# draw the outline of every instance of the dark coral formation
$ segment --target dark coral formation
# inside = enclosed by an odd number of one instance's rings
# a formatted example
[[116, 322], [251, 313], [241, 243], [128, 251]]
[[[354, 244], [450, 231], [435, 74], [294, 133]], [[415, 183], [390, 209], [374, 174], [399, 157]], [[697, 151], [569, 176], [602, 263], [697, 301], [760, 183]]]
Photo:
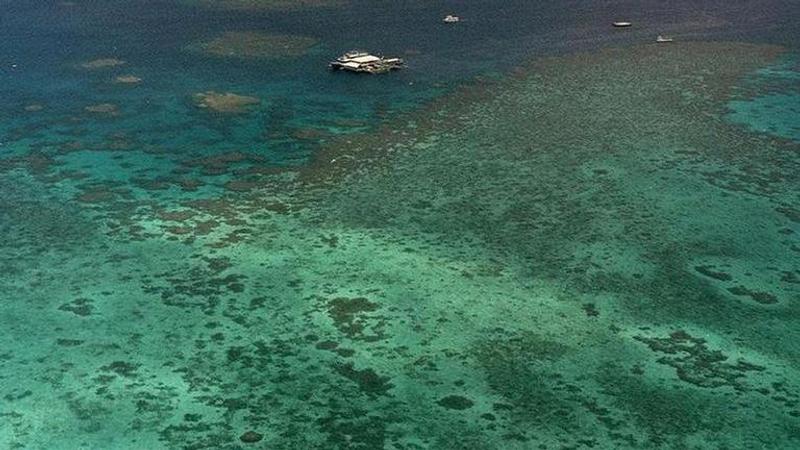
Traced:
[[699, 273], [707, 277], [712, 278], [716, 280], [723, 281], [729, 281], [733, 279], [731, 275], [727, 273], [720, 271], [715, 270], [714, 266], [703, 265], [701, 266], [695, 266], [695, 270]]
[[652, 351], [666, 355], [659, 358], [658, 362], [675, 368], [677, 376], [684, 381], [699, 387], [712, 388], [727, 386], [739, 390], [746, 389], [745, 380], [749, 372], [762, 372], [767, 368], [741, 360], [732, 363], [722, 351], [709, 349], [704, 339], [694, 337], [684, 331], [680, 330], [672, 333], [667, 338], [636, 336], [635, 339], [647, 345]]
[[463, 410], [471, 408], [474, 404], [474, 402], [468, 398], [458, 395], [449, 395], [442, 398], [437, 401], [437, 404], [445, 408], [453, 410]]
[[195, 159], [186, 160], [182, 163], [188, 167], [199, 167], [204, 175], [222, 175], [230, 172], [235, 168], [241, 168], [263, 163], [265, 159], [256, 154], [243, 152], [228, 152]]
[[92, 314], [93, 309], [92, 300], [85, 298], [78, 298], [70, 302], [62, 305], [57, 309], [63, 311], [70, 312], [76, 315], [81, 316], [88, 316]]
[[[353, 339], [360, 339], [373, 340], [380, 339], [382, 335], [380, 322], [375, 323], [374, 319], [366, 313], [376, 312], [379, 308], [379, 305], [363, 297], [350, 298], [342, 297], [337, 297], [329, 301], [328, 313], [334, 324], [342, 333]], [[372, 331], [372, 334], [368, 334], [367, 331]]]
[[112, 372], [118, 375], [123, 377], [130, 378], [135, 377], [137, 370], [140, 366], [139, 364], [132, 363], [125, 361], [115, 361], [99, 369], [106, 372]]
[[334, 367], [337, 372], [344, 377], [356, 383], [359, 387], [360, 391], [369, 396], [389, 395], [388, 392], [395, 386], [390, 382], [392, 378], [385, 376], [380, 376], [372, 369], [368, 368], [359, 370], [354, 368], [351, 362], [346, 364], [339, 364]]
[[257, 443], [263, 439], [263, 435], [254, 431], [250, 430], [242, 434], [239, 438], [242, 442], [250, 444], [251, 443]]
[[778, 300], [776, 296], [767, 292], [755, 291], [749, 289], [745, 287], [740, 285], [732, 288], [728, 288], [728, 291], [735, 295], [748, 297], [757, 303], [766, 305], [778, 303]]
[[[552, 366], [570, 351], [569, 347], [557, 342], [545, 339], [532, 333], [515, 335], [502, 332], [496, 338], [485, 341], [476, 351], [477, 362], [486, 374], [486, 379], [491, 389], [504, 401], [493, 406], [495, 411], [510, 415], [512, 424], [528, 424], [544, 425], [555, 416], [563, 426], [574, 426], [576, 418], [575, 411], [576, 403], [580, 401], [580, 389], [563, 378]], [[513, 434], [510, 438], [524, 441], [530, 438], [523, 426], [519, 428], [515, 425]]]

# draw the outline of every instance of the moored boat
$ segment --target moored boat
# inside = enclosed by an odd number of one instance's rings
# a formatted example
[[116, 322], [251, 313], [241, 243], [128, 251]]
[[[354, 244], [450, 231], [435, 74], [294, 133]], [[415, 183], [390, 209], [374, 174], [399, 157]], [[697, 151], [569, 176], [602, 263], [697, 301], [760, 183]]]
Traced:
[[616, 21], [612, 23], [613, 26], [619, 28], [623, 28], [632, 26], [632, 23], [627, 21]]
[[403, 59], [399, 58], [387, 58], [381, 57], [364, 52], [355, 50], [346, 53], [328, 64], [330, 68], [336, 70], [343, 70], [352, 72], [367, 73], [375, 74], [388, 72], [392, 70], [403, 68], [405, 64]]

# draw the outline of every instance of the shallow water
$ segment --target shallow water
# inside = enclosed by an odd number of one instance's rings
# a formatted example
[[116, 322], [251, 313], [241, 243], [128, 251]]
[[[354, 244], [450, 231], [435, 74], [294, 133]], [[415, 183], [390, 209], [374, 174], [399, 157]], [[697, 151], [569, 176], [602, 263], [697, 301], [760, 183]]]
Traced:
[[[521, 2], [467, 4], [446, 2], [310, 2], [284, 10], [282, 2], [262, 1], [254, 10], [186, 2], [32, 3], [10, 5], [2, 23], [12, 38], [0, 41], [0, 233], [0, 321], [0, 446], [11, 448], [503, 448], [793, 448], [800, 445], [800, 318], [799, 62], [792, 2], [717, 3], [570, 2], [547, 6]], [[246, 58], [205, 55], [196, 46], [229, 30], [314, 37], [317, 43], [300, 56]], [[365, 44], [409, 59], [409, 69], [383, 77], [352, 77], [323, 70], [328, 57]], [[230, 92], [260, 99], [237, 114], [197, 108], [195, 93]], [[638, 26], [622, 33], [607, 26], [624, 10]], [[467, 19], [456, 28], [439, 26], [439, 16], [455, 11]], [[85, 68], [100, 57], [125, 61], [113, 67]], [[650, 43], [658, 32], [679, 38], [672, 46]], [[119, 74], [140, 77], [139, 84], [114, 83]]]

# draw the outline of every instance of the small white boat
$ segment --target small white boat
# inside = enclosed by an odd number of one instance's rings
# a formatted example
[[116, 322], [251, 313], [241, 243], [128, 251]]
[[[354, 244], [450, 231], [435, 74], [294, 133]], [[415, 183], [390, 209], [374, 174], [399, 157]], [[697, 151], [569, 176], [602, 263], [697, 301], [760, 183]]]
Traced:
[[456, 23], [460, 22], [460, 18], [457, 16], [451, 15], [447, 15], [443, 20], [444, 23]]
[[616, 21], [612, 23], [613, 26], [619, 28], [629, 27], [633, 25], [632, 24], [631, 22], [623, 21]]
[[670, 37], [666, 37], [659, 35], [658, 35], [656, 39], [656, 42], [659, 43], [667, 43], [674, 42], [674, 39]]

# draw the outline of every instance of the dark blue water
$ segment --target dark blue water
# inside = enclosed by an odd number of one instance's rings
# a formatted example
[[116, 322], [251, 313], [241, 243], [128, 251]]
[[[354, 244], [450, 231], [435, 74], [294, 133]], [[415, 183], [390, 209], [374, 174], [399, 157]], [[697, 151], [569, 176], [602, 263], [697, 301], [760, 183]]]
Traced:
[[[501, 2], [353, 1], [346, 7], [243, 11], [197, 7], [189, 2], [154, 1], [89, 3], [48, 1], [14, 2], [4, 6], [0, 47], [0, 109], [5, 125], [31, 126], [38, 118], [19, 118], [18, 110], [28, 102], [47, 102], [47, 118], [74, 113], [88, 104], [109, 102], [121, 104], [125, 118], [106, 128], [153, 134], [159, 142], [197, 151], [196, 145], [209, 139], [209, 133], [228, 142], [218, 147], [255, 147], [278, 163], [299, 164], [313, 152], [313, 145], [293, 140], [286, 128], [354, 121], [356, 131], [397, 111], [410, 109], [479, 74], [502, 72], [533, 57], [651, 40], [656, 33], [677, 34], [683, 39], [723, 39], [791, 43], [796, 29], [791, 19], [798, 8], [795, 2], [590, 2], [586, 1], [552, 2], [511, 1]], [[238, 30], [311, 36], [320, 41], [308, 55], [295, 59], [258, 61], [215, 58], [185, 51], [187, 45], [229, 31]], [[268, 105], [246, 120], [214, 122], [199, 130], [191, 108], [182, 108], [191, 94], [212, 89], [257, 95]], [[355, 78], [327, 72], [326, 61], [352, 47], [407, 57], [409, 69], [388, 77]], [[84, 61], [111, 56], [128, 62], [121, 70], [90, 73], [74, 67]], [[134, 89], [121, 89], [108, 83], [110, 72], [132, 72], [146, 80]], [[465, 19], [456, 28], [441, 25], [441, 16], [455, 11]], [[611, 21], [622, 18], [636, 22], [635, 28], [621, 32], [608, 26]]]

